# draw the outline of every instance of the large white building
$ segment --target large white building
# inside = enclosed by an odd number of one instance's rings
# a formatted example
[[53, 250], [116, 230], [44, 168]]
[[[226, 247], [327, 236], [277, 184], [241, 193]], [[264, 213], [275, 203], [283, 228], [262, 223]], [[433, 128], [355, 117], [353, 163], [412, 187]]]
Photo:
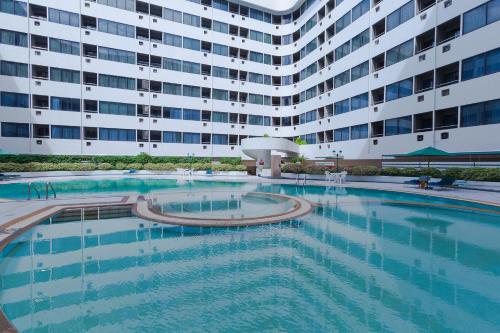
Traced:
[[500, 152], [500, 0], [261, 0], [228, 2], [224, 0], [34, 0], [24, 1], [0, 0], [0, 92], [1, 149], [8, 152], [38, 154], [110, 154], [133, 155], [143, 152], [153, 155], [240, 156], [240, 140], [263, 135], [293, 139], [299, 136], [308, 143], [300, 148], [306, 156], [331, 156], [333, 150], [341, 150], [347, 159], [380, 159], [383, 154], [402, 153], [430, 146], [453, 152]]

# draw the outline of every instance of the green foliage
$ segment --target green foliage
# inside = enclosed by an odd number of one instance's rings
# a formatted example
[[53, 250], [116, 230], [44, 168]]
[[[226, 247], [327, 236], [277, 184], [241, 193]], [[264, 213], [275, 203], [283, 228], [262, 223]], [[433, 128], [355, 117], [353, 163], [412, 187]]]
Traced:
[[[116, 167], [120, 162], [120, 166], [135, 163], [145, 164], [150, 163], [171, 163], [175, 164], [180, 163], [211, 163], [213, 158], [207, 157], [194, 157], [151, 156], [142, 152], [141, 154], [134, 156], [99, 156], [65, 155], [0, 155], [0, 163], [19, 163], [21, 164], [34, 162], [43, 163], [76, 163], [89, 162], [95, 164], [109, 163]], [[218, 160], [224, 164], [238, 165], [242, 163], [240, 158], [222, 158]], [[124, 168], [116, 168], [120, 170]]]
[[307, 143], [307, 142], [299, 137], [297, 137], [294, 142], [298, 145], [306, 145]]
[[98, 170], [111, 170], [115, 167], [112, 164], [108, 163], [101, 163], [99, 164], [98, 165]]
[[[485, 181], [500, 182], [500, 168], [454, 168], [442, 171], [435, 168], [426, 168], [422, 169], [408, 168], [401, 169], [395, 168], [391, 168], [379, 169], [374, 166], [357, 166], [344, 169], [350, 174], [348, 175], [357, 176], [375, 176], [380, 175], [384, 176], [411, 177], [418, 177], [422, 175], [427, 175], [435, 178], [452, 177], [450, 178], [477, 181]], [[337, 168], [314, 165], [306, 166], [289, 163], [282, 166], [282, 172], [287, 173], [297, 173], [320, 174], [324, 174], [325, 171], [335, 172]]]
[[299, 163], [303, 164], [306, 160], [304, 156], [302, 155], [297, 156], [291, 157], [290, 162], [293, 163]]

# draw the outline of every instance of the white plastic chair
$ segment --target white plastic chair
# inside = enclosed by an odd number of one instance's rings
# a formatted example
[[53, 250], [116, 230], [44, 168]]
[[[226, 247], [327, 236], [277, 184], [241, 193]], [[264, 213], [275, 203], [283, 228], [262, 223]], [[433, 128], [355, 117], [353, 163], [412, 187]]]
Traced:
[[334, 177], [334, 174], [328, 171], [325, 171], [325, 175], [326, 181], [331, 182]]
[[341, 184], [346, 182], [346, 177], [348, 173], [347, 171], [343, 171], [338, 174], [338, 183], [340, 183]]

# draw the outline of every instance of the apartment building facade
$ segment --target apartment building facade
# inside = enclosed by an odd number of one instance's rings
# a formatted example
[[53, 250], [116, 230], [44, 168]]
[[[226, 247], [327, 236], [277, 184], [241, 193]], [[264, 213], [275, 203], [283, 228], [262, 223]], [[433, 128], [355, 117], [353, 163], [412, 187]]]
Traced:
[[266, 5], [267, 1], [183, 0], [64, 0], [0, 0], [0, 148], [6, 152], [35, 154], [134, 155], [144, 152], [152, 155], [175, 156], [240, 156], [240, 143], [243, 138], [265, 136], [304, 140], [301, 153], [310, 157], [331, 156], [333, 150], [343, 152], [345, 159], [380, 159], [382, 155], [400, 153], [432, 146], [451, 152], [500, 152], [500, 0], [334, 0], [284, 1]]

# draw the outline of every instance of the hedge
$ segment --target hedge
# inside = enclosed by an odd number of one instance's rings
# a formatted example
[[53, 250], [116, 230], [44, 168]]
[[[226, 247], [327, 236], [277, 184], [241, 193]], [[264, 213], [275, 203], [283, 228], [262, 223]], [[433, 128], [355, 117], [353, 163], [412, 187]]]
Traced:
[[243, 165], [223, 164], [212, 165], [211, 163], [176, 163], [148, 163], [144, 164], [138, 163], [127, 163], [119, 162], [114, 165], [110, 163], [62, 163], [42, 163], [38, 162], [20, 163], [15, 163], [9, 162], [7, 163], [0, 163], [0, 172], [33, 172], [56, 171], [83, 171], [106, 170], [126, 170], [130, 169], [143, 170], [170, 171], [174, 171], [179, 168], [186, 169], [192, 167], [195, 171], [211, 169], [217, 171], [246, 171], [246, 167]]
[[170, 163], [174, 164], [183, 163], [211, 163], [214, 159], [219, 161], [222, 164], [237, 165], [241, 165], [241, 158], [223, 158], [197, 157], [191, 157], [151, 156], [142, 152], [141, 154], [134, 156], [97, 156], [75, 155], [8, 155], [0, 155], [0, 163], [18, 163], [20, 164], [38, 162], [39, 163], [78, 163], [86, 162], [96, 164], [102, 164], [106, 163], [115, 166], [119, 163], [122, 165], [126, 165], [134, 163], [138, 163], [142, 165], [149, 163], [159, 164], [157, 163]]
[[[401, 169], [397, 168], [388, 168], [382, 169], [372, 166], [357, 166], [342, 169], [347, 171], [349, 175], [358, 176], [389, 176], [412, 177], [418, 177], [424, 175], [430, 176], [436, 178], [450, 177], [455, 179], [481, 181], [487, 181], [500, 182], [500, 168], [452, 168], [444, 170], [440, 170], [435, 168], [425, 168], [421, 169], [409, 168], [405, 168]], [[292, 164], [285, 164], [282, 168], [282, 172], [316, 174], [323, 174], [327, 171], [336, 172], [336, 167], [318, 166], [313, 165], [307, 166]]]

